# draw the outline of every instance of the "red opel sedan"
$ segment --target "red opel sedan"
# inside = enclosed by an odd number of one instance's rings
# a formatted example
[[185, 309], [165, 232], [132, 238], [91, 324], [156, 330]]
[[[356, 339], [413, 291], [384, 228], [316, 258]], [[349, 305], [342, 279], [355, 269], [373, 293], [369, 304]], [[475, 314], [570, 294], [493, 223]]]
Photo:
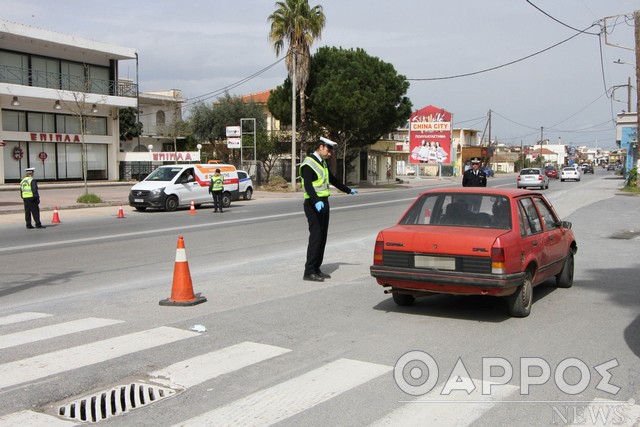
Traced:
[[540, 193], [516, 189], [474, 188], [436, 189], [422, 193], [405, 213], [396, 225], [380, 231], [376, 239], [373, 263], [369, 270], [379, 285], [386, 287], [385, 293], [391, 293], [395, 302], [402, 306], [414, 304], [415, 298], [434, 294], [483, 295], [505, 297], [510, 315], [524, 318], [529, 315], [532, 303], [532, 288], [554, 277], [558, 287], [569, 288], [573, 285], [574, 258], [578, 248], [570, 222], [561, 221], [549, 201]]

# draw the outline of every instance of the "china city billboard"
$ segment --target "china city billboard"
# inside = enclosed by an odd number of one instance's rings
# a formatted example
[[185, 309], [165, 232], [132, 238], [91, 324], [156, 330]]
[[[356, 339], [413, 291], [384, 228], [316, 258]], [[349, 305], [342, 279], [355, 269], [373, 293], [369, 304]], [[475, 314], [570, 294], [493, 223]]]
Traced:
[[451, 114], [445, 110], [434, 106], [428, 106], [413, 113], [410, 118], [409, 136], [410, 152], [410, 163], [450, 163], [451, 143]]

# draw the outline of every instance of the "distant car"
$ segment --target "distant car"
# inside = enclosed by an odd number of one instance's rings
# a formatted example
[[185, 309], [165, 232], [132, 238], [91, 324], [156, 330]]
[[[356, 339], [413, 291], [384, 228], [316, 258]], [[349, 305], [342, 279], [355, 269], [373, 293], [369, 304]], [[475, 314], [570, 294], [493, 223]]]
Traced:
[[549, 179], [542, 169], [538, 168], [526, 168], [521, 170], [517, 178], [517, 188], [521, 188], [536, 187], [542, 189], [549, 189]]
[[549, 166], [547, 167], [545, 167], [544, 172], [546, 176], [550, 179], [559, 179], [559, 175], [557, 170], [553, 167]]
[[493, 170], [492, 170], [490, 166], [487, 165], [482, 168], [482, 169], [485, 173], [487, 177], [492, 177], [495, 175]]
[[606, 170], [609, 171], [614, 171], [616, 168], [616, 166], [617, 165], [609, 163], [611, 164], [608, 164]]
[[561, 172], [561, 182], [564, 182], [566, 180], [571, 180], [580, 181], [581, 175], [581, 174], [578, 167], [576, 166], [567, 166], [569, 167], [564, 167]]
[[253, 186], [252, 178], [250, 177], [246, 171], [237, 170], [238, 175], [239, 187], [239, 195], [243, 197], [244, 200], [250, 200], [254, 191]]
[[574, 256], [578, 249], [570, 222], [561, 221], [549, 201], [539, 192], [510, 189], [464, 187], [436, 189], [427, 191], [418, 196], [396, 225], [382, 230], [377, 235], [370, 273], [376, 280], [377, 284], [387, 288], [386, 293], [391, 293], [395, 303], [401, 306], [412, 305], [417, 297], [439, 294], [470, 295], [486, 295], [506, 298], [509, 313], [517, 318], [529, 315], [533, 301], [532, 288], [554, 277], [558, 287], [569, 288], [573, 285]]
[[582, 173], [584, 174], [591, 173], [589, 174], [594, 174], [594, 170], [592, 166], [588, 164], [583, 164], [582, 167]]

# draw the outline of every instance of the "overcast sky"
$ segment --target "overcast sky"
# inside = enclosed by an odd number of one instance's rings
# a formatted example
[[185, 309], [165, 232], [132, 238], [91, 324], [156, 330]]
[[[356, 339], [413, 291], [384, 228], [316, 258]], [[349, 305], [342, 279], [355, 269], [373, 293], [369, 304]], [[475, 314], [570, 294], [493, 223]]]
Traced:
[[[606, 17], [629, 14], [640, 7], [638, 0], [529, 0], [549, 17], [524, 0], [453, 0], [439, 1], [417, 0], [311, 0], [310, 5], [321, 5], [327, 18], [322, 37], [312, 48], [312, 53], [320, 46], [364, 49], [367, 53], [393, 65], [398, 73], [410, 80], [409, 96], [416, 110], [432, 104], [453, 113], [453, 126], [484, 130], [489, 110], [493, 110], [491, 136], [509, 145], [532, 144], [539, 140], [542, 126], [544, 139], [567, 144], [615, 148], [614, 117], [627, 108], [627, 87], [616, 90], [613, 101], [610, 96], [612, 86], [625, 85], [630, 76], [633, 87], [632, 108], [635, 112], [635, 68], [631, 65], [613, 63], [619, 59], [630, 64], [635, 64], [634, 51], [605, 45], [605, 40], [593, 35], [581, 34], [566, 42], [562, 42]], [[186, 98], [195, 99], [209, 93], [215, 100], [227, 87], [231, 95], [242, 95], [275, 88], [287, 78], [284, 62], [279, 62], [268, 39], [269, 23], [267, 17], [276, 9], [274, 0], [112, 0], [108, 2], [68, 0], [0, 0], [2, 19], [136, 49], [139, 54], [139, 82], [141, 91], [180, 89]], [[609, 42], [634, 48], [633, 20], [621, 18], [607, 20]], [[559, 43], [556, 47], [511, 65], [471, 76], [440, 80], [427, 80], [471, 73], [500, 66], [534, 54]], [[135, 78], [135, 61], [121, 64], [121, 77]], [[240, 82], [266, 68], [269, 70], [237, 86]], [[597, 25], [587, 31], [597, 33], [601, 28]]]

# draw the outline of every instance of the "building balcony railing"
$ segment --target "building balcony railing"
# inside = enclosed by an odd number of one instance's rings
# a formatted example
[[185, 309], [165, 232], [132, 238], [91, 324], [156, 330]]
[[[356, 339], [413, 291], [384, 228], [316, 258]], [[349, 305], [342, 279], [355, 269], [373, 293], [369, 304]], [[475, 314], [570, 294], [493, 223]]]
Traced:
[[19, 85], [89, 93], [134, 98], [137, 96], [137, 85], [129, 81], [111, 80], [107, 80], [57, 73], [53, 73], [8, 66], [4, 65], [0, 65], [0, 82]]

